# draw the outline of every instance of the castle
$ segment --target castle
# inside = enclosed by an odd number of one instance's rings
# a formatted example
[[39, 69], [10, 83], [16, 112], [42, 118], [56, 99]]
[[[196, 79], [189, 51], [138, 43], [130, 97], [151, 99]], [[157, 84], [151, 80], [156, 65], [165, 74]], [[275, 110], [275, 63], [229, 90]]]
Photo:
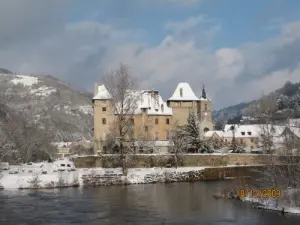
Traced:
[[[194, 111], [199, 119], [201, 132], [202, 134], [210, 130], [213, 130], [212, 111], [212, 101], [207, 98], [204, 85], [202, 91], [202, 95], [200, 98], [196, 96], [188, 83], [179, 83], [171, 97], [165, 103], [157, 90], [143, 90], [133, 91], [139, 96], [137, 100], [136, 109], [132, 118], [132, 121], [135, 139], [145, 139], [148, 141], [159, 143], [167, 143], [170, 137], [170, 133], [175, 126], [180, 126], [186, 124], [188, 116], [190, 111]], [[93, 101], [94, 117], [94, 144], [95, 152], [106, 152], [106, 137], [109, 133], [115, 117], [115, 113], [111, 103], [112, 99], [110, 94], [104, 85], [95, 84]]]

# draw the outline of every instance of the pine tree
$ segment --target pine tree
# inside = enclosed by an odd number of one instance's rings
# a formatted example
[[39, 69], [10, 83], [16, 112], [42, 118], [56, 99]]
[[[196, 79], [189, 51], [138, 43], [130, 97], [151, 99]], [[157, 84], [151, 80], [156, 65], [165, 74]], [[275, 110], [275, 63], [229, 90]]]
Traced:
[[187, 124], [185, 130], [185, 135], [187, 136], [188, 148], [191, 151], [196, 152], [200, 152], [202, 153], [207, 152], [211, 152], [211, 147], [205, 142], [201, 140], [200, 135], [200, 130], [199, 125], [196, 114], [194, 112], [190, 112], [188, 116]]
[[201, 146], [200, 133], [200, 131], [198, 123], [197, 118], [194, 112], [190, 112], [188, 116], [187, 124], [185, 129], [185, 133], [187, 137], [188, 141], [188, 147], [191, 151], [195, 151], [198, 152], [198, 150]]

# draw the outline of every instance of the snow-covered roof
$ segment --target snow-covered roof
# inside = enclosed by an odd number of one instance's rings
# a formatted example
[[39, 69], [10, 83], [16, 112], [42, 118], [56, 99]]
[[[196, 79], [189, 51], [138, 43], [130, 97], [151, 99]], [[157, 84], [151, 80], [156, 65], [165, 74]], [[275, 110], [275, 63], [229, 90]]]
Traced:
[[196, 101], [200, 99], [194, 94], [194, 93], [192, 89], [188, 83], [179, 83], [174, 92], [172, 96], [167, 100], [182, 101]]
[[[164, 102], [161, 96], [158, 91], [148, 90], [129, 90], [128, 96], [128, 100], [124, 101], [129, 103], [128, 104], [129, 109], [125, 111], [129, 114], [141, 114], [144, 109], [147, 115], [172, 115], [172, 108], [168, 107], [166, 103], [167, 102]], [[120, 109], [119, 111], [118, 109], [116, 113], [120, 113]]]
[[207, 131], [204, 135], [204, 137], [212, 137], [214, 133], [215, 135], [215, 132], [218, 136], [223, 137], [224, 135], [224, 131], [217, 130], [213, 130], [211, 131]]
[[268, 131], [274, 136], [280, 136], [284, 130], [285, 128], [284, 126], [280, 126], [274, 125], [275, 126], [259, 124], [244, 125], [230, 124], [226, 124], [224, 130], [224, 137], [231, 137], [233, 136], [233, 132], [231, 131], [231, 127], [234, 126], [235, 136], [237, 138], [250, 137], [248, 138], [255, 137], [261, 137], [261, 135], [265, 132], [267, 132], [263, 130], [269, 129], [273, 129], [272, 131]]
[[97, 89], [97, 93], [93, 98], [93, 100], [100, 100], [111, 99], [111, 95], [110, 94], [106, 88], [105, 85], [99, 85]]
[[234, 134], [236, 138], [243, 138], [260, 137], [264, 133], [264, 129], [271, 129], [271, 127], [275, 130], [271, 131], [271, 133], [274, 137], [277, 137], [281, 135], [285, 128], [284, 126], [268, 126], [259, 124], [247, 125], [227, 124], [224, 129], [223, 131], [217, 130], [209, 131], [204, 134], [204, 137], [212, 137], [215, 132], [218, 135], [223, 138], [231, 138], [233, 137], [233, 133], [231, 129], [232, 126], [234, 126], [234, 130], [235, 132]]

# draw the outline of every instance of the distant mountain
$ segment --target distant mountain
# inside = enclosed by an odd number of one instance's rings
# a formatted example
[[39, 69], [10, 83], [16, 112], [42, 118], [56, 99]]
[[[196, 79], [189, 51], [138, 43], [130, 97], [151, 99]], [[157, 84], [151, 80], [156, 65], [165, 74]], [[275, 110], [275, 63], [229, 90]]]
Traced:
[[230, 119], [242, 114], [242, 111], [249, 106], [249, 105], [254, 102], [250, 102], [246, 103], [242, 103], [235, 105], [223, 108], [223, 109], [216, 111], [213, 112], [213, 119], [216, 121], [222, 120], [222, 121]]
[[[300, 83], [295, 83], [287, 82], [283, 87], [276, 90], [268, 94], [267, 97], [273, 96], [276, 106], [276, 119], [284, 119], [288, 117], [300, 117]], [[225, 122], [230, 121], [235, 121], [245, 117], [253, 116], [249, 112], [253, 109], [257, 108], [260, 99], [249, 102], [241, 103], [236, 105], [230, 106], [217, 111], [213, 111], [213, 119], [218, 122], [221, 121]]]
[[58, 79], [48, 75], [46, 76], [34, 76], [6, 74], [0, 74], [0, 103], [7, 106], [24, 117], [25, 120], [38, 127], [46, 130], [52, 133], [54, 137], [52, 141], [72, 141], [77, 140], [83, 137], [88, 139], [92, 138], [93, 119], [92, 98], [92, 94], [76, 90]]
[[3, 68], [0, 68], [0, 74], [12, 74], [12, 72], [7, 69]]

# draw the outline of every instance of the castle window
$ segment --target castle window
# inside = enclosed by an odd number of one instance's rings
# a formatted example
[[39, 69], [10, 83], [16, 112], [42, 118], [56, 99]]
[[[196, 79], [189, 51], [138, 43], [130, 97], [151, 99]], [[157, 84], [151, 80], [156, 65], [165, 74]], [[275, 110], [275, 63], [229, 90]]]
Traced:
[[166, 133], [166, 139], [169, 140], [170, 138], [170, 132], [168, 130]]
[[164, 112], [164, 106], [165, 105], [161, 104], [161, 111]]
[[205, 127], [207, 128], [204, 128], [203, 132], [204, 130], [204, 134], [205, 133], [209, 131], [209, 128]]
[[145, 126], [145, 132], [149, 131], [148, 130], [148, 126]]
[[180, 97], [183, 97], [183, 90], [184, 89], [180, 88]]
[[105, 112], [106, 111], [106, 107], [102, 107], [102, 111]]
[[252, 134], [249, 130], [248, 133], [248, 135], [251, 135]]
[[155, 140], [158, 140], [158, 132], [155, 132]]
[[158, 122], [158, 118], [155, 119], [155, 124], [158, 124], [159, 120]]
[[102, 118], [102, 124], [106, 124], [106, 118]]
[[245, 135], [245, 132], [241, 132], [242, 135]]
[[169, 118], [166, 119], [166, 124], [169, 124], [170, 120], [169, 122]]
[[207, 104], [205, 104], [205, 111], [207, 111]]

